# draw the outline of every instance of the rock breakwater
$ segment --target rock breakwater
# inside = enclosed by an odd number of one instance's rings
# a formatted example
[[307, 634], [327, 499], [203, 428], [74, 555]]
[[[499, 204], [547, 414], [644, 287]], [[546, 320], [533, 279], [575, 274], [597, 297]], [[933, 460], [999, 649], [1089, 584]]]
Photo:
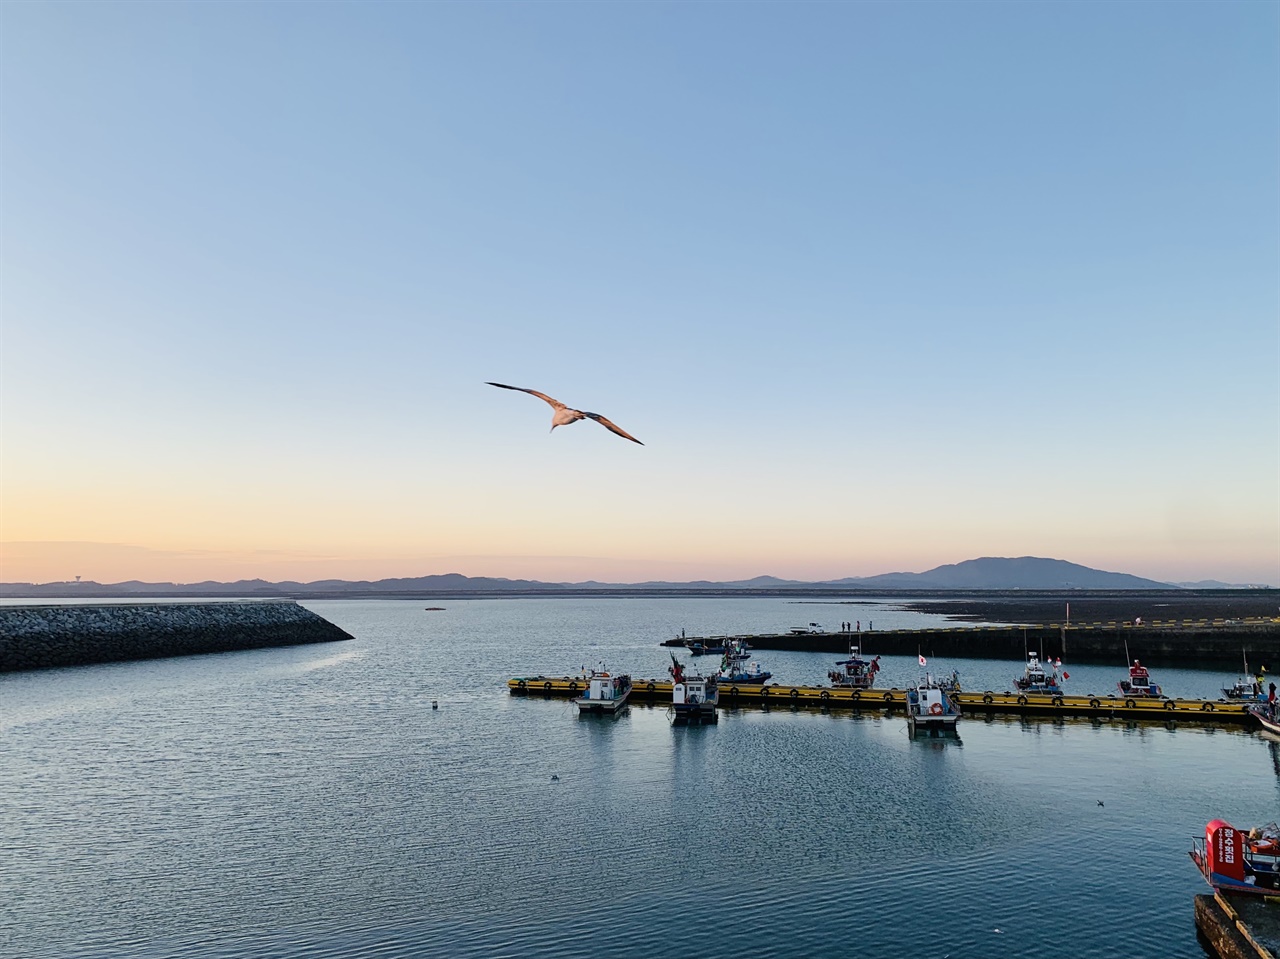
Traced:
[[322, 617], [292, 601], [0, 606], [0, 672], [5, 672], [274, 647], [352, 639], [351, 635]]

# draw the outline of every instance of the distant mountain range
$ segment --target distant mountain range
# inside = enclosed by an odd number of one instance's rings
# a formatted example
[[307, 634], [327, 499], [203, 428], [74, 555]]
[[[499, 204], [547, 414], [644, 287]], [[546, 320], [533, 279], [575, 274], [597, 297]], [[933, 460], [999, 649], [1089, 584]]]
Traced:
[[287, 596], [299, 598], [457, 593], [513, 594], [612, 591], [786, 591], [799, 588], [873, 592], [904, 590], [1009, 590], [1225, 588], [1268, 588], [1211, 582], [1168, 584], [1127, 574], [1098, 570], [1061, 560], [1031, 557], [1011, 558], [986, 557], [938, 567], [922, 573], [899, 572], [818, 582], [787, 580], [769, 576], [730, 582], [649, 582], [624, 584], [594, 582], [560, 583], [467, 576], [458, 573], [366, 581], [324, 580], [308, 583], [249, 580], [182, 584], [130, 581], [112, 584], [81, 582], [0, 584], [0, 597], [25, 598], [108, 597], [219, 597]]

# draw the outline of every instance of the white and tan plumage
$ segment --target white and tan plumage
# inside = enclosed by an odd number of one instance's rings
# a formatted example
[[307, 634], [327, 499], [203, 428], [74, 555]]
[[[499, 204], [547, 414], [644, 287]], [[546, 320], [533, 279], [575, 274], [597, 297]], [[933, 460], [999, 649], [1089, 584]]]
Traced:
[[568, 407], [561, 402], [541, 392], [531, 389], [506, 385], [486, 380], [487, 384], [500, 388], [525, 392], [540, 398], [552, 406], [554, 411], [551, 429], [589, 418], [597, 422], [615, 434], [640, 445], [644, 444], [603, 416], [597, 413], [582, 411]]

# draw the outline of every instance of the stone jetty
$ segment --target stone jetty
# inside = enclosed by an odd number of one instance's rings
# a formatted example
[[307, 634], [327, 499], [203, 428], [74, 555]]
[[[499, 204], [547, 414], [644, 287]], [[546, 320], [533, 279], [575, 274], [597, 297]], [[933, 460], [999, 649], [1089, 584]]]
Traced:
[[324, 618], [290, 600], [234, 602], [0, 606], [0, 672], [6, 672], [337, 641], [354, 638]]

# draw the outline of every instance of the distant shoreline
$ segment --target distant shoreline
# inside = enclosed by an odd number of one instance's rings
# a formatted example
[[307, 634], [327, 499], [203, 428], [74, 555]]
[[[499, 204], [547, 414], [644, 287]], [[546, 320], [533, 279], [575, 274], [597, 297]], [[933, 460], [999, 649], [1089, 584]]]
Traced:
[[895, 604], [912, 611], [941, 615], [963, 622], [1062, 622], [1069, 602], [1072, 620], [1083, 622], [1115, 620], [1220, 617], [1280, 617], [1280, 589], [1178, 589], [1032, 590], [1028, 589], [908, 590], [820, 587], [729, 588], [567, 588], [452, 590], [323, 589], [313, 590], [214, 591], [173, 587], [157, 592], [114, 590], [100, 586], [80, 587], [68, 583], [30, 588], [8, 583], [0, 588], [0, 599], [45, 602], [52, 600], [231, 600], [235, 599], [350, 600], [376, 599], [435, 602], [445, 600], [603, 598], [777, 598], [827, 605]]

